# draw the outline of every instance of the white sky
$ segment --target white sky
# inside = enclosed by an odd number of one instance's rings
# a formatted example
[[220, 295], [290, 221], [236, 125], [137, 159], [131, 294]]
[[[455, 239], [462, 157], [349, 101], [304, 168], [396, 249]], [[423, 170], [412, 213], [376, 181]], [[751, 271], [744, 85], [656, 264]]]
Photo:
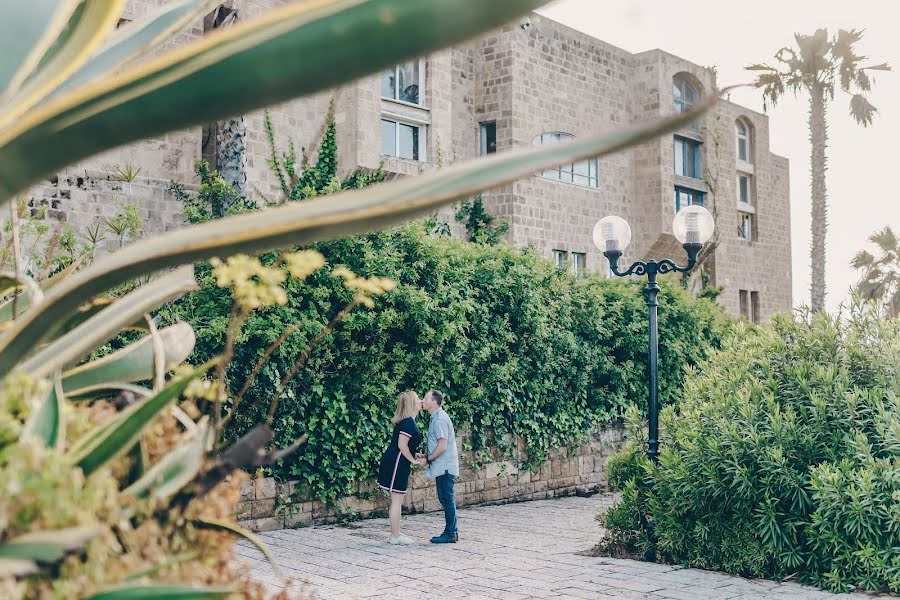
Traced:
[[[841, 93], [831, 105], [829, 114], [828, 185], [829, 229], [826, 241], [827, 307], [834, 310], [846, 297], [859, 276], [848, 264], [855, 252], [866, 246], [868, 236], [888, 223], [900, 233], [900, 194], [897, 189], [900, 160], [900, 4], [894, 0], [757, 0], [749, 3], [730, 0], [559, 0], [538, 12], [631, 52], [659, 48], [703, 66], [717, 66], [720, 86], [752, 81], [752, 74], [742, 68], [750, 63], [767, 62], [780, 47], [793, 44], [794, 32], [808, 34], [821, 27], [866, 29], [857, 51], [873, 58], [872, 63], [890, 62], [894, 72], [872, 72], [875, 80], [869, 99], [879, 110], [873, 126], [862, 128], [849, 116], [849, 97]], [[809, 302], [810, 243], [809, 152], [806, 97], [786, 96], [775, 109], [770, 108], [770, 150], [790, 160], [793, 278], [794, 306]], [[747, 88], [732, 92], [731, 101], [762, 111], [761, 97], [757, 89]]]

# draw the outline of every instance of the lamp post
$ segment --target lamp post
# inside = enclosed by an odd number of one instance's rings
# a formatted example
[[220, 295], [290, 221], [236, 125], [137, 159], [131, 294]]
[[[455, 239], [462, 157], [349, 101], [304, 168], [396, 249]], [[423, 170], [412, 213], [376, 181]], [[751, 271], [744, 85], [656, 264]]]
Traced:
[[659, 449], [658, 428], [658, 326], [657, 315], [659, 287], [657, 283], [657, 275], [672, 272], [687, 272], [695, 266], [697, 256], [704, 243], [710, 239], [714, 230], [714, 220], [709, 211], [698, 205], [691, 205], [679, 211], [673, 221], [673, 232], [687, 253], [688, 263], [682, 267], [669, 258], [634, 262], [626, 271], [619, 271], [618, 262], [631, 239], [631, 229], [625, 220], [616, 216], [608, 216], [600, 220], [593, 229], [593, 241], [608, 260], [612, 273], [618, 276], [646, 275], [648, 280], [644, 291], [648, 308], [649, 328], [649, 353], [648, 374], [649, 382], [648, 415], [649, 423], [647, 456], [655, 464], [658, 460]]

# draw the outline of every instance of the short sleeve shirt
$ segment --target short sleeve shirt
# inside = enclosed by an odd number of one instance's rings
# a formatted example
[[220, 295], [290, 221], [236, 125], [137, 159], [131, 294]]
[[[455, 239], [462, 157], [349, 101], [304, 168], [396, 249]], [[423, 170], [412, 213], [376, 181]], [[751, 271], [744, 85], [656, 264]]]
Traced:
[[449, 415], [440, 407], [432, 414], [429, 425], [427, 437], [427, 451], [429, 455], [435, 451], [441, 438], [446, 438], [448, 442], [444, 453], [432, 462], [425, 472], [426, 477], [434, 478], [447, 474], [459, 477], [459, 461], [454, 427]]

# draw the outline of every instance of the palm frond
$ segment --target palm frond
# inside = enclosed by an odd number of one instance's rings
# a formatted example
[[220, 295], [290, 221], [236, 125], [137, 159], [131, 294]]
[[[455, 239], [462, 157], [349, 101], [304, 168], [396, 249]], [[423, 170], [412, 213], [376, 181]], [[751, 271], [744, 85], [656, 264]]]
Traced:
[[885, 226], [884, 228], [872, 234], [869, 238], [870, 241], [878, 246], [885, 253], [897, 252], [900, 247], [900, 240], [890, 226]]
[[851, 99], [850, 106], [850, 113], [857, 122], [865, 127], [872, 124], [875, 115], [878, 111], [868, 100], [863, 94], [854, 94]]

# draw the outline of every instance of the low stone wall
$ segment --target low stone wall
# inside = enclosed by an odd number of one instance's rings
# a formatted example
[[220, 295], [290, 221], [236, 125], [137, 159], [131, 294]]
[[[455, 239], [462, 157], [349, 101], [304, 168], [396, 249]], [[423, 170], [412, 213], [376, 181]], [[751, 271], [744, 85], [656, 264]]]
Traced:
[[[592, 434], [589, 440], [577, 447], [557, 450], [538, 468], [532, 471], [519, 470], [517, 461], [497, 461], [484, 464], [477, 470], [472, 467], [472, 455], [463, 455], [461, 462], [461, 471], [455, 485], [456, 506], [507, 503], [602, 491], [607, 489], [605, 466], [607, 458], [619, 448], [623, 440], [622, 428], [610, 428]], [[372, 481], [360, 484], [356, 495], [344, 498], [333, 509], [320, 502], [297, 500], [297, 482], [278, 483], [271, 477], [260, 477], [242, 486], [237, 518], [240, 525], [258, 531], [330, 523], [346, 518], [385, 516], [390, 500]], [[404, 505], [408, 512], [426, 512], [441, 510], [433, 482], [421, 475], [421, 471], [414, 471]], [[462, 447], [462, 440], [458, 438], [458, 447]]]

